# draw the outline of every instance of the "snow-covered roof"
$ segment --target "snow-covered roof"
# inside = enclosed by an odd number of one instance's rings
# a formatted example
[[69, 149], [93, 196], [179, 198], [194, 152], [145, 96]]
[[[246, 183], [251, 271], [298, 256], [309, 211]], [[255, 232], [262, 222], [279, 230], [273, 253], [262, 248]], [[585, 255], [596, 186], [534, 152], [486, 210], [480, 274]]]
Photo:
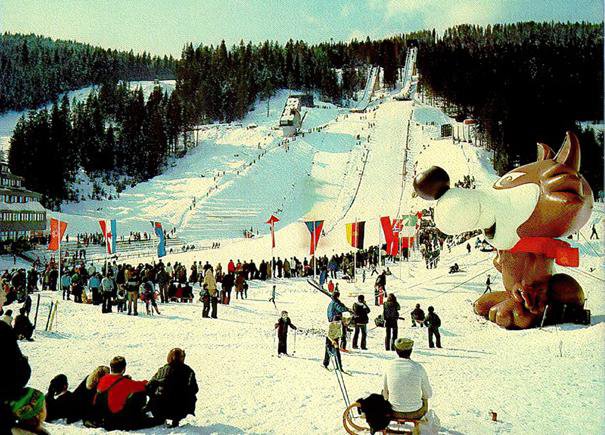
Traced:
[[39, 202], [35, 201], [23, 203], [10, 203], [0, 202], [0, 212], [6, 211], [17, 212], [45, 212], [46, 210]]

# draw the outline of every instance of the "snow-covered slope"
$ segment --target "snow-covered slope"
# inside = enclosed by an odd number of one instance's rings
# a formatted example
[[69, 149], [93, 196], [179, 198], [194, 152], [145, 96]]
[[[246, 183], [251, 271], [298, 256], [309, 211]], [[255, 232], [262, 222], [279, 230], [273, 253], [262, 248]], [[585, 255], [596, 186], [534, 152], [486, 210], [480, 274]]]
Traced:
[[[413, 172], [435, 164], [446, 168], [453, 181], [473, 174], [479, 187], [492, 184], [496, 177], [486, 151], [466, 143], [454, 145], [450, 139], [431, 140], [426, 127], [439, 114], [428, 110], [415, 116], [415, 102], [376, 101], [374, 111], [362, 114], [345, 113], [334, 107], [309, 109], [317, 131], [304, 133], [286, 146], [273, 128], [287, 92], [281, 92], [272, 100], [268, 119], [262, 102], [240, 126], [214, 126], [202, 131], [200, 144], [164, 174], [124, 192], [118, 201], [88, 201], [65, 208], [71, 231], [97, 230], [99, 216], [117, 218], [120, 231], [147, 230], [151, 219], [174, 223], [183, 239], [222, 239], [221, 249], [169, 255], [164, 261], [227, 263], [230, 258], [243, 260], [271, 258], [270, 240], [264, 222], [272, 212], [283, 220], [277, 226], [275, 257], [307, 256], [310, 235], [299, 219], [326, 219], [326, 235], [319, 241], [318, 254], [348, 251], [343, 224], [366, 218], [366, 245], [379, 242], [377, 217], [415, 211], [428, 204], [410, 196]], [[99, 308], [61, 302], [56, 333], [37, 333], [35, 342], [21, 345], [33, 368], [31, 385], [44, 391], [53, 375], [65, 373], [74, 387], [89, 371], [120, 353], [128, 360], [128, 371], [135, 379], [150, 378], [173, 346], [187, 350], [187, 363], [195, 369], [201, 387], [195, 415], [184, 420], [182, 429], [149, 429], [145, 433], [228, 433], [323, 434], [342, 433], [341, 418], [344, 405], [334, 374], [322, 369], [326, 299], [301, 280], [278, 280], [277, 310], [268, 301], [272, 284], [251, 282], [250, 299], [219, 307], [219, 320], [202, 319], [199, 304], [159, 306], [163, 316], [134, 318], [120, 314], [102, 315]], [[402, 306], [399, 335], [412, 337], [416, 342], [413, 358], [425, 365], [435, 393], [429, 404], [441, 419], [443, 433], [487, 434], [601, 433], [605, 424], [604, 322], [605, 318], [603, 243], [586, 240], [590, 235], [590, 224], [583, 229], [578, 243], [582, 249], [581, 268], [566, 270], [584, 286], [593, 318], [592, 326], [566, 325], [523, 331], [506, 331], [473, 315], [471, 304], [483, 291], [487, 273], [491, 273], [494, 290], [503, 286], [492, 264], [493, 254], [475, 250], [469, 255], [462, 246], [443, 253], [438, 269], [427, 270], [415, 255], [410, 263], [394, 266], [386, 288], [396, 294]], [[369, 331], [368, 351], [344, 355], [343, 365], [354, 375], [345, 379], [351, 400], [382, 390], [382, 365], [394, 355], [384, 351], [383, 329]], [[295, 325], [309, 332], [297, 336], [296, 358], [274, 358], [273, 325], [282, 309], [288, 310]], [[417, 303], [434, 306], [443, 321], [442, 333], [444, 349], [428, 349], [426, 330], [409, 327], [409, 313]], [[338, 280], [345, 304], [351, 305], [359, 293], [372, 302], [372, 278], [352, 284]], [[49, 426], [56, 433], [103, 432], [59, 424]], [[260, 228], [262, 237], [251, 239], [231, 238], [248, 227]], [[596, 205], [594, 216], [603, 238], [603, 205]], [[52, 294], [44, 293], [40, 315], [44, 320]], [[462, 273], [448, 275], [448, 266], [457, 261]], [[498, 422], [491, 422], [489, 411], [498, 413]], [[381, 310], [372, 306], [373, 319]]]
[[[268, 300], [271, 285], [252, 282], [248, 301], [234, 300], [231, 306], [219, 306], [219, 320], [201, 319], [201, 305], [177, 304], [160, 307], [162, 316], [133, 318], [122, 314], [101, 315], [99, 307], [60, 302], [56, 333], [37, 332], [35, 342], [21, 344], [33, 368], [32, 386], [44, 390], [54, 374], [66, 373], [73, 387], [93, 368], [119, 354], [127, 357], [129, 373], [136, 379], [149, 379], [163, 363], [168, 350], [178, 345], [187, 351], [187, 362], [197, 373], [200, 389], [195, 417], [187, 417], [179, 430], [149, 429], [145, 433], [253, 433], [257, 434], [342, 433], [341, 418], [344, 402], [334, 375], [321, 367], [324, 340], [326, 297], [310, 288], [303, 280], [278, 280], [277, 311]], [[603, 426], [603, 397], [605, 393], [602, 365], [604, 324], [602, 305], [594, 311], [596, 324], [590, 327], [571, 325], [515, 332], [502, 330], [472, 314], [470, 303], [481, 294], [493, 254], [474, 251], [469, 255], [460, 247], [445, 255], [440, 268], [428, 271], [418, 262], [391, 267], [395, 274], [388, 282], [387, 289], [396, 294], [406, 320], [400, 322], [399, 335], [413, 338], [416, 342], [413, 358], [425, 366], [434, 390], [430, 405], [441, 419], [442, 433], [484, 434], [489, 433], [575, 433], [598, 434]], [[370, 329], [367, 351], [343, 355], [343, 364], [354, 376], [344, 378], [351, 400], [381, 390], [383, 364], [394, 356], [384, 350], [384, 329]], [[410, 328], [409, 313], [416, 303], [434, 306], [442, 319], [443, 349], [428, 349], [426, 329]], [[295, 358], [276, 358], [272, 327], [282, 309], [287, 309], [295, 325], [312, 332], [297, 334]], [[365, 283], [349, 284], [339, 280], [344, 303], [351, 305], [359, 293], [372, 302], [372, 278]], [[195, 255], [196, 260], [227, 262], [230, 249]], [[60, 424], [49, 426], [56, 433], [82, 433], [82, 425], [66, 426]], [[254, 240], [233, 250], [258, 258]], [[39, 317], [44, 320], [52, 294], [44, 293]], [[463, 272], [455, 275], [447, 274], [447, 265], [457, 261]], [[182, 253], [170, 259], [190, 262], [194, 257]], [[492, 422], [488, 414], [492, 410], [498, 413], [498, 422]], [[371, 318], [381, 312], [371, 303]], [[567, 412], [579, 405], [582, 412]], [[291, 334], [289, 344], [293, 352], [294, 338]], [[495, 288], [502, 285], [496, 277]], [[103, 431], [85, 430], [90, 434]]]

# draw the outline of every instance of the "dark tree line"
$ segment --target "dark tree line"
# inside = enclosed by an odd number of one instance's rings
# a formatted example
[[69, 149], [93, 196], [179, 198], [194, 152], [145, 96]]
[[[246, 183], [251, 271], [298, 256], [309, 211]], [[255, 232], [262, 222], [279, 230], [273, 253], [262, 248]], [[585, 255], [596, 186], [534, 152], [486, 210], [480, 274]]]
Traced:
[[[398, 71], [405, 61], [406, 40], [404, 36], [378, 41], [353, 41], [349, 43], [323, 43], [311, 46], [304, 42], [291, 40], [284, 45], [268, 41], [260, 44], [244, 43], [228, 48], [223, 41], [218, 47], [200, 45], [196, 49], [190, 44], [184, 48], [181, 59], [177, 65], [177, 92], [183, 105], [185, 124], [192, 125], [207, 120], [231, 121], [243, 117], [257, 98], [267, 99], [278, 89], [286, 88], [320, 92], [325, 100], [340, 102], [342, 98], [349, 98], [365, 85], [365, 69], [369, 63], [384, 68], [384, 83], [393, 87], [398, 78]], [[338, 69], [341, 73], [340, 80], [337, 73]]]
[[54, 208], [62, 199], [76, 199], [70, 187], [80, 169], [93, 176], [101, 174], [128, 175], [135, 182], [146, 180], [160, 173], [168, 156], [177, 152], [179, 140], [192, 126], [202, 122], [235, 120], [243, 117], [258, 98], [266, 99], [281, 87], [320, 92], [325, 99], [338, 102], [343, 98], [349, 98], [365, 85], [365, 72], [369, 63], [381, 66], [385, 69], [384, 82], [394, 86], [398, 71], [405, 59], [405, 37], [388, 40], [314, 45], [291, 41], [283, 46], [271, 41], [256, 45], [241, 43], [228, 49], [224, 43], [216, 47], [200, 46], [194, 49], [191, 44], [184, 47], [181, 60], [176, 65], [177, 86], [170, 96], [156, 88], [145, 102], [142, 89], [132, 89], [111, 79], [123, 73], [113, 71], [113, 77], [106, 77], [111, 67], [96, 69], [94, 81], [104, 83], [85, 100], [71, 104], [65, 97], [51, 108], [33, 111], [19, 121], [11, 139], [9, 161], [14, 172], [25, 177], [27, 186], [44, 194], [44, 204]]
[[37, 107], [55, 99], [60, 93], [94, 84], [120, 80], [139, 80], [174, 79], [175, 60], [171, 57], [156, 57], [147, 53], [137, 54], [97, 47], [72, 41], [54, 40], [43, 36], [3, 33], [0, 37], [0, 113], [7, 110], [19, 110]]
[[86, 100], [70, 104], [65, 96], [60, 103], [55, 102], [50, 110], [43, 109], [31, 112], [17, 123], [11, 141], [9, 160], [12, 170], [25, 177], [27, 187], [44, 194], [44, 204], [53, 208], [61, 199], [75, 199], [69, 187], [80, 169], [90, 175], [107, 174], [128, 176], [133, 182], [143, 181], [159, 174], [171, 150], [175, 149], [177, 138], [181, 131], [181, 108], [175, 96], [170, 96], [158, 87], [154, 88], [146, 101], [141, 88], [130, 89], [124, 84], [117, 85], [110, 83], [101, 86], [98, 91], [93, 91]]
[[[477, 118], [490, 147], [494, 150], [496, 168], [500, 173], [508, 170], [515, 164], [528, 162], [535, 158], [535, 142], [549, 143], [556, 151], [563, 140], [565, 130], [579, 130], [577, 120], [603, 120], [603, 25], [583, 23], [542, 23], [528, 22], [483, 27], [463, 25], [446, 30], [442, 38], [426, 33], [418, 38], [419, 48], [417, 63], [421, 76], [421, 87], [430, 95], [442, 98], [450, 114], [463, 118], [469, 116]], [[595, 189], [603, 189], [603, 138], [588, 131], [581, 131], [582, 149], [582, 171]]]

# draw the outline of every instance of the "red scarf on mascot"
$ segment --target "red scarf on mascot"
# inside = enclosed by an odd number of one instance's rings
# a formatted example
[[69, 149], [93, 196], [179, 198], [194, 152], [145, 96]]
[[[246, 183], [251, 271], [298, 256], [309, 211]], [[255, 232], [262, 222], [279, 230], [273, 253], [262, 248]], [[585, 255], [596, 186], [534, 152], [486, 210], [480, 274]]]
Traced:
[[550, 258], [554, 259], [557, 265], [569, 267], [579, 267], [579, 252], [577, 248], [572, 248], [568, 242], [556, 239], [544, 237], [527, 237], [522, 239], [509, 251], [513, 253], [525, 253], [540, 254]]

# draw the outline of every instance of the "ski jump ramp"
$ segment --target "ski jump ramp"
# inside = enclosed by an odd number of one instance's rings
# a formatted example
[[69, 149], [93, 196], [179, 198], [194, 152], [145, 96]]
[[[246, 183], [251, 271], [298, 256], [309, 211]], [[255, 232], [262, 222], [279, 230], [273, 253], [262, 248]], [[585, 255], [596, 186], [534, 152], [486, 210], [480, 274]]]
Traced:
[[361, 99], [351, 108], [351, 112], [361, 112], [365, 111], [370, 103], [378, 76], [379, 74], [380, 68], [378, 67], [371, 66], [368, 72], [367, 76], [366, 85]]

